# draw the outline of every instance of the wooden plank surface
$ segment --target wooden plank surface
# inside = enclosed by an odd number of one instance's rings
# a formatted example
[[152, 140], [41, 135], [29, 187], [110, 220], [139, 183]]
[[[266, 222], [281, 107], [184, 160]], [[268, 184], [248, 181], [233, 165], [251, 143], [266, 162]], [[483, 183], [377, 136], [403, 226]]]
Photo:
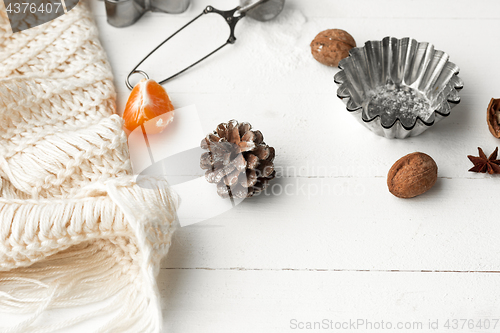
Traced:
[[[499, 326], [492, 330], [494, 319], [498, 319], [499, 307], [498, 293], [499, 289], [498, 274], [442, 273], [343, 272], [318, 271], [186, 270], [163, 270], [160, 276], [160, 289], [163, 295], [165, 332], [305, 332], [375, 332], [396, 330], [402, 332], [498, 332]], [[491, 321], [490, 329], [468, 328], [462, 329], [463, 321], [457, 322], [457, 328], [453, 330], [453, 319], [471, 319], [482, 324], [487, 320]], [[326, 319], [329, 326], [318, 329], [306, 329], [307, 322], [322, 322]], [[357, 322], [364, 319], [365, 324], [357, 326], [345, 326], [344, 323]], [[389, 322], [392, 328], [384, 330], [374, 328], [383, 321], [387, 328]], [[439, 330], [429, 329], [429, 322], [437, 322]], [[344, 329], [334, 329], [337, 322], [344, 325]], [[446, 320], [450, 320], [450, 329], [445, 328]], [[402, 324], [402, 329], [397, 329], [398, 323]], [[368, 322], [375, 326], [368, 326]]]
[[[490, 153], [499, 142], [488, 133], [485, 121], [485, 110], [490, 98], [500, 94], [498, 56], [500, 49], [494, 42], [500, 38], [500, 4], [496, 1], [380, 1], [362, 0], [346, 2], [322, 0], [289, 1], [282, 15], [275, 22], [261, 23], [244, 19], [237, 30], [237, 42], [187, 74], [165, 85], [176, 106], [197, 105], [205, 129], [213, 128], [220, 122], [234, 118], [251, 122], [263, 132], [268, 143], [276, 147], [279, 178], [265, 195], [244, 202], [236, 208], [206, 222], [182, 228], [175, 235], [172, 247], [159, 278], [163, 298], [166, 332], [295, 332], [289, 321], [295, 318], [300, 321], [366, 319], [393, 321], [420, 321], [424, 323], [423, 331], [429, 331], [428, 321], [460, 318], [493, 320], [498, 313], [498, 264], [500, 227], [495, 213], [498, 200], [499, 178], [469, 173], [470, 163], [466, 157], [482, 145]], [[435, 44], [436, 48], [446, 51], [460, 68], [466, 88], [461, 92], [462, 103], [453, 110], [453, 115], [419, 137], [397, 141], [377, 137], [358, 124], [347, 112], [337, 96], [333, 76], [338, 70], [320, 65], [310, 56], [309, 43], [318, 32], [327, 28], [341, 28], [349, 31], [361, 46], [365, 40], [408, 36]], [[102, 3], [93, 1], [93, 6], [102, 41], [112, 63], [118, 91], [118, 109], [122, 109], [128, 92], [123, 83], [126, 74], [152, 48], [208, 4], [195, 0], [187, 12], [178, 16], [149, 13], [131, 28], [115, 29], [106, 23]], [[439, 167], [438, 184], [425, 195], [411, 200], [400, 200], [388, 193], [385, 178], [392, 162], [412, 151], [423, 151], [434, 157]], [[168, 51], [142, 67], [154, 77], [161, 77], [179, 54], [198, 50], [194, 40], [192, 48]], [[209, 3], [220, 9], [231, 9], [237, 1], [215, 0]], [[213, 26], [212, 34], [225, 34], [222, 28]], [[186, 174], [201, 174], [197, 169], [187, 168]], [[486, 330], [465, 328], [463, 332]]]

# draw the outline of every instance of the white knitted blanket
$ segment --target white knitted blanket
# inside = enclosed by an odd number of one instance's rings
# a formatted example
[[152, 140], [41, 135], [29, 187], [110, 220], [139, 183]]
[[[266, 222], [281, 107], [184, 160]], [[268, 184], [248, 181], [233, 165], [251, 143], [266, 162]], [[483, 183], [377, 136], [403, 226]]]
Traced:
[[[111, 319], [100, 328], [98, 332], [161, 332], [161, 311], [155, 278], [158, 273], [160, 260], [168, 251], [176, 221], [177, 196], [171, 192], [166, 182], [156, 179], [141, 180], [145, 184], [137, 184], [132, 174], [125, 134], [122, 129], [122, 120], [115, 112], [115, 95], [110, 67], [98, 39], [96, 28], [85, 5], [81, 4], [60, 18], [38, 27], [11, 34], [4, 7], [0, 0], [0, 312], [25, 313], [22, 320], [0, 323], [0, 332], [50, 332], [62, 328], [68, 332], [73, 324], [107, 313]], [[74, 317], [48, 321], [43, 318], [47, 310], [91, 304], [107, 300], [102, 307]]]

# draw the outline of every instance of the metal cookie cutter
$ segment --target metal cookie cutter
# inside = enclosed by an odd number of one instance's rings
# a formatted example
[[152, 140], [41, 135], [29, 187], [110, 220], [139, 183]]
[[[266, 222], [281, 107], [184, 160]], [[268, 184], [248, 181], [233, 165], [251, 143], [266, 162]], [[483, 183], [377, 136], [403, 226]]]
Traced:
[[222, 16], [225, 21], [229, 26], [230, 30], [230, 35], [226, 42], [197, 61], [173, 75], [163, 80], [156, 80], [160, 85], [178, 76], [207, 58], [224, 47], [229, 44], [234, 44], [236, 40], [234, 33], [237, 22], [247, 15], [250, 17], [259, 21], [267, 21], [272, 19], [279, 15], [284, 6], [285, 0], [240, 0], [241, 5], [231, 10], [223, 11], [217, 9], [212, 6], [207, 6], [202, 13], [198, 15], [162, 42], [140, 61], [132, 70], [128, 75], [125, 81], [128, 88], [132, 90], [133, 86], [130, 82], [130, 77], [134, 74], [140, 74], [149, 80], [148, 74], [138, 68], [141, 64], [151, 56], [157, 50], [173, 37], [198, 19], [204, 15], [214, 13]]
[[125, 27], [134, 24], [146, 11], [160, 12], [176, 14], [186, 11], [190, 4], [190, 0], [105, 0], [105, 5], [108, 23], [116, 27]]

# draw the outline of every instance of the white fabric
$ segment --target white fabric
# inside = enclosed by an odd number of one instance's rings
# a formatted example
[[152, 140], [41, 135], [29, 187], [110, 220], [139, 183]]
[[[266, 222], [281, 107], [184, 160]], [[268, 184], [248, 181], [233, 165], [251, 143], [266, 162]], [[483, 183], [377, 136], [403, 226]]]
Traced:
[[[160, 260], [168, 251], [173, 231], [177, 225], [176, 212], [178, 201], [165, 182], [158, 179], [144, 179], [139, 185], [132, 175], [126, 136], [122, 129], [122, 119], [115, 114], [115, 95], [110, 67], [87, 8], [81, 4], [60, 18], [38, 27], [12, 34], [5, 13], [5, 6], [0, 3], [0, 312], [29, 313], [28, 318], [19, 323], [0, 323], [0, 332], [51, 332], [108, 312], [115, 315], [97, 332], [161, 332], [161, 312], [156, 280]], [[43, 316], [45, 310], [96, 303], [111, 298], [113, 302], [104, 308], [72, 318], [61, 318], [55, 323], [45, 323]]]

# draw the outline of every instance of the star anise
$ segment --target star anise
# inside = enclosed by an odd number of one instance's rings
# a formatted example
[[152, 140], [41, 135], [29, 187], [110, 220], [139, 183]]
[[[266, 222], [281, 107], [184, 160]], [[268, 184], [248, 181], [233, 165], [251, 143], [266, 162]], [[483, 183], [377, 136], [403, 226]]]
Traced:
[[500, 174], [500, 160], [497, 160], [498, 150], [498, 146], [495, 150], [488, 158], [486, 156], [482, 149], [478, 146], [479, 157], [468, 155], [469, 160], [475, 165], [467, 171], [482, 173], [496, 174]]

